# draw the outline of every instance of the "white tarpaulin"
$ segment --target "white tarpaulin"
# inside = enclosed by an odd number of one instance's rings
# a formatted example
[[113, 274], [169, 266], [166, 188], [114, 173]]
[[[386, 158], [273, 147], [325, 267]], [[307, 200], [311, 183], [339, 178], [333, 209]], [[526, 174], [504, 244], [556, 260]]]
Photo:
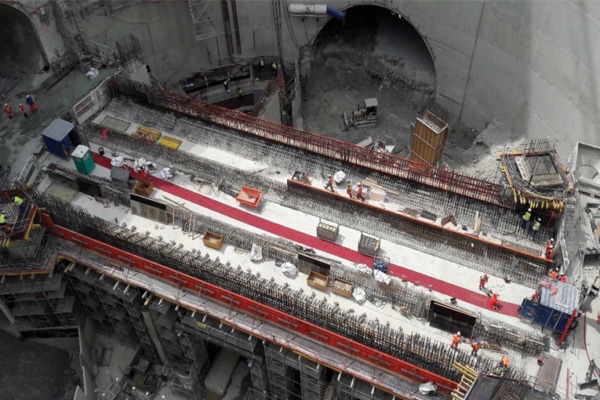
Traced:
[[346, 177], [345, 173], [343, 171], [339, 171], [335, 173], [333, 177], [336, 184], [340, 184], [345, 181]]
[[251, 261], [258, 261], [262, 260], [262, 247], [255, 244], [252, 244], [251, 254], [250, 257]]
[[385, 283], [387, 286], [390, 283], [392, 278], [387, 274], [379, 270], [375, 270], [374, 273], [374, 277], [376, 281]]
[[120, 156], [113, 158], [111, 161], [111, 165], [117, 167], [122, 167], [125, 163], [124, 158], [121, 156]]
[[297, 276], [298, 272], [297, 267], [291, 263], [287, 262], [284, 262], [281, 267], [282, 271], [285, 276], [290, 278], [294, 278]]
[[366, 300], [366, 294], [364, 290], [361, 288], [358, 287], [354, 288], [352, 295], [357, 302], [359, 304], [363, 304]]
[[371, 275], [372, 274], [372, 270], [367, 265], [362, 263], [357, 263], [356, 266], [360, 273], [365, 274]]
[[[161, 177], [168, 180], [174, 177], [173, 176], [171, 169], [172, 168], [166, 167], [161, 170]], [[254, 249], [254, 244], [253, 247]]]
[[94, 79], [98, 77], [99, 73], [98, 69], [94, 68], [90, 68], [90, 69], [86, 74], [87, 78], [91, 80], [92, 79]]

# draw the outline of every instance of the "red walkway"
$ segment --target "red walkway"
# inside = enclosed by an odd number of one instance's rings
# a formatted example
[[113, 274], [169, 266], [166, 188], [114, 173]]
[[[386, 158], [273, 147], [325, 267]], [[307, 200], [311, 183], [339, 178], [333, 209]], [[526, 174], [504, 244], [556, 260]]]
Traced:
[[[178, 186], [170, 182], [153, 176], [152, 180], [155, 188], [166, 192], [226, 216], [295, 242], [336, 256], [355, 263], [372, 264], [373, 259], [354, 250], [318, 238], [268, 220], [234, 207], [222, 203], [200, 194]], [[487, 296], [444, 281], [420, 273], [394, 264], [390, 263], [388, 273], [393, 276], [402, 277], [410, 282], [418, 282], [422, 286], [430, 288], [434, 291], [483, 308], [489, 308]], [[498, 312], [506, 315], [517, 316], [518, 305], [510, 303], [502, 302], [502, 307]], [[93, 157], [96, 164], [111, 169], [110, 158], [93, 153]], [[465, 286], [479, 285], [478, 282], [465, 282]], [[132, 175], [138, 175], [132, 171]]]

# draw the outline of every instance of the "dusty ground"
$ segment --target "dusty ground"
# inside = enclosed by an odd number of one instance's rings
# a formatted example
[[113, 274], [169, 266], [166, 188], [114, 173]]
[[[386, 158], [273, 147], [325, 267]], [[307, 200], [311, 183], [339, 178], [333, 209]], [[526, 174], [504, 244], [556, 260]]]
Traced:
[[[421, 111], [428, 108], [450, 124], [451, 131], [440, 166], [494, 181], [497, 169], [496, 154], [506, 145], [515, 141], [518, 137], [495, 120], [482, 132], [466, 127], [459, 121], [448, 120], [448, 112], [435, 103], [436, 80], [434, 68], [430, 55], [421, 38], [408, 22], [389, 12], [377, 7], [357, 7], [350, 10], [344, 25], [336, 21], [329, 22], [320, 35], [312, 55], [308, 55], [303, 62], [303, 101], [301, 109], [303, 129], [354, 143], [358, 143], [367, 137], [381, 138], [389, 144], [395, 144], [394, 154], [408, 158], [412, 124]], [[379, 105], [379, 121], [376, 129], [351, 129], [344, 132], [341, 128], [341, 113], [354, 110], [366, 98], [377, 97]]]
[[68, 398], [64, 396], [68, 391], [72, 399], [73, 383], [76, 379], [76, 375], [70, 367], [70, 356], [68, 352], [30, 341], [18, 340], [0, 330], [0, 390], [0, 399], [5, 400], [58, 400]]

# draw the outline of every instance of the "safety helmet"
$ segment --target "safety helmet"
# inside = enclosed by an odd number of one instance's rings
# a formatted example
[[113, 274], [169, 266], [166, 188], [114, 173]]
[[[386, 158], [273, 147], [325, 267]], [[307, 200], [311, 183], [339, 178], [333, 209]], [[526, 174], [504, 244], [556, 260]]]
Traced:
[[533, 210], [530, 208], [528, 208], [528, 211], [531, 212]]
[[19, 106], [22, 106], [22, 103], [19, 103]]
[[461, 332], [459, 330], [457, 333], [457, 336], [461, 336]]
[[554, 242], [554, 239], [552, 238], [551, 237], [550, 242]]

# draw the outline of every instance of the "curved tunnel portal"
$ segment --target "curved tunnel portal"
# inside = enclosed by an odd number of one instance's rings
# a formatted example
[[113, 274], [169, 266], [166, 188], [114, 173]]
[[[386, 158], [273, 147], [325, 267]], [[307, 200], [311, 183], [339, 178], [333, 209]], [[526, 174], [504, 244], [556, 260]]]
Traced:
[[40, 72], [45, 64], [39, 39], [30, 20], [26, 14], [15, 8], [4, 4], [0, 4], [0, 93], [5, 93], [11, 89], [24, 75]]
[[[389, 9], [377, 6], [356, 6], [347, 10], [344, 22], [333, 19], [328, 22], [319, 33], [313, 46], [309, 76], [303, 83], [303, 100], [301, 112], [304, 124], [304, 129], [353, 143], [358, 143], [371, 137], [375, 139], [379, 138], [395, 146], [394, 152], [406, 157], [410, 136], [410, 125], [421, 110], [434, 102], [436, 90], [436, 75], [432, 57], [422, 37], [408, 21]], [[378, 98], [378, 125], [371, 129], [342, 129], [341, 113], [355, 110], [368, 98]]]

